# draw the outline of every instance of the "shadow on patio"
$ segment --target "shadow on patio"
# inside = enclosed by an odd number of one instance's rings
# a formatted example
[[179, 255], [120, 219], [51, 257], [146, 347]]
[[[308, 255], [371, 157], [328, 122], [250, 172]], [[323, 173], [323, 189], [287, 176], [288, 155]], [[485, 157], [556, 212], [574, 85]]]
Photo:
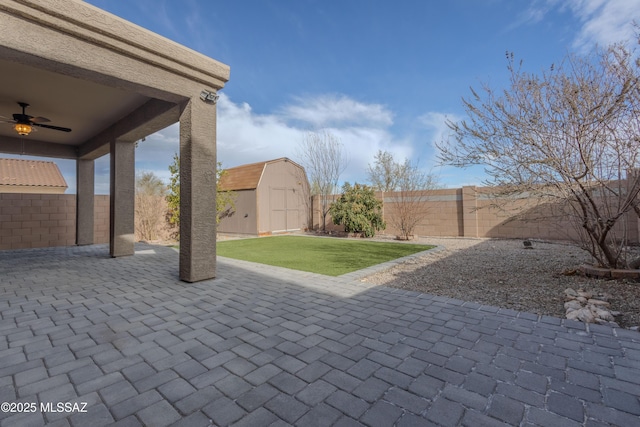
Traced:
[[[83, 247], [53, 248], [3, 252], [0, 261], [0, 401], [36, 404], [33, 413], [1, 412], [0, 425], [184, 425], [188, 426], [231, 425], [370, 426], [417, 425], [584, 425], [598, 422], [625, 426], [640, 425], [640, 338], [636, 332], [606, 328], [587, 330], [583, 324], [407, 291], [220, 258], [217, 280], [188, 284], [177, 280], [178, 253], [170, 248], [136, 245], [136, 257], [110, 259], [106, 245]], [[42, 411], [41, 403], [86, 403], [86, 412]]]

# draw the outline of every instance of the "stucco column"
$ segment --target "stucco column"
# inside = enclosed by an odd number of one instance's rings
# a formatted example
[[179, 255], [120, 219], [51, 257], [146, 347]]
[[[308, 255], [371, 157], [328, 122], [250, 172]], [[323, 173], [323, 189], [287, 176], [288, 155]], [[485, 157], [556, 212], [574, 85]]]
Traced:
[[216, 270], [216, 104], [208, 104], [196, 97], [189, 101], [180, 118], [180, 264], [179, 268], [181, 281], [193, 282], [213, 278]]
[[478, 237], [477, 196], [476, 186], [463, 186], [462, 190], [463, 224], [463, 235], [466, 237]]
[[94, 190], [95, 164], [94, 160], [90, 160], [76, 159], [76, 245], [89, 245], [94, 243]]
[[110, 146], [110, 255], [114, 257], [134, 255], [134, 214], [135, 192], [135, 143], [119, 141], [111, 141]]

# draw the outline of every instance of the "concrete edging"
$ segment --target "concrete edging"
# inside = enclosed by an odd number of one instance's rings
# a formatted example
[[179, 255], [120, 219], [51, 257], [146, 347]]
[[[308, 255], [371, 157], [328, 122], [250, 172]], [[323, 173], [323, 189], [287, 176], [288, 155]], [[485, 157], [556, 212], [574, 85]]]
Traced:
[[591, 266], [582, 264], [579, 268], [584, 275], [588, 277], [611, 279], [625, 279], [635, 281], [640, 281], [640, 269], [630, 269], [626, 270], [622, 269], [611, 269]]

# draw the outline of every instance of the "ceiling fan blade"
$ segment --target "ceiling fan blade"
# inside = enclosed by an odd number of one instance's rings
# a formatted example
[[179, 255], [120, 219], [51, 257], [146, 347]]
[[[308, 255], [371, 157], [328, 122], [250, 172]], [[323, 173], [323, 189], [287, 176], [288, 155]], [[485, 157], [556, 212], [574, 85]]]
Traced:
[[50, 119], [43, 117], [30, 117], [30, 122], [35, 123], [41, 123], [50, 122]]
[[61, 131], [66, 132], [71, 132], [71, 129], [69, 128], [54, 126], [50, 125], [46, 125], [37, 123], [32, 123], [32, 125], [39, 127], [44, 128]]

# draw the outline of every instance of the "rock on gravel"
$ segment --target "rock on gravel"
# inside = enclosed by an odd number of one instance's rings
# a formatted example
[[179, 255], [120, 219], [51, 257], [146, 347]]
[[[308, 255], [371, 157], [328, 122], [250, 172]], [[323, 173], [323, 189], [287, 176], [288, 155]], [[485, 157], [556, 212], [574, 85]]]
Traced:
[[595, 295], [609, 294], [610, 309], [617, 313], [616, 322], [623, 327], [640, 326], [640, 284], [626, 281], [588, 278], [575, 273], [579, 265], [590, 261], [590, 256], [576, 245], [533, 241], [531, 249], [525, 249], [521, 240], [450, 238], [438, 238], [422, 237], [412, 243], [437, 245], [446, 248], [411, 260], [365, 278], [367, 282], [443, 296], [543, 315], [565, 317], [565, 288], [582, 289]]

